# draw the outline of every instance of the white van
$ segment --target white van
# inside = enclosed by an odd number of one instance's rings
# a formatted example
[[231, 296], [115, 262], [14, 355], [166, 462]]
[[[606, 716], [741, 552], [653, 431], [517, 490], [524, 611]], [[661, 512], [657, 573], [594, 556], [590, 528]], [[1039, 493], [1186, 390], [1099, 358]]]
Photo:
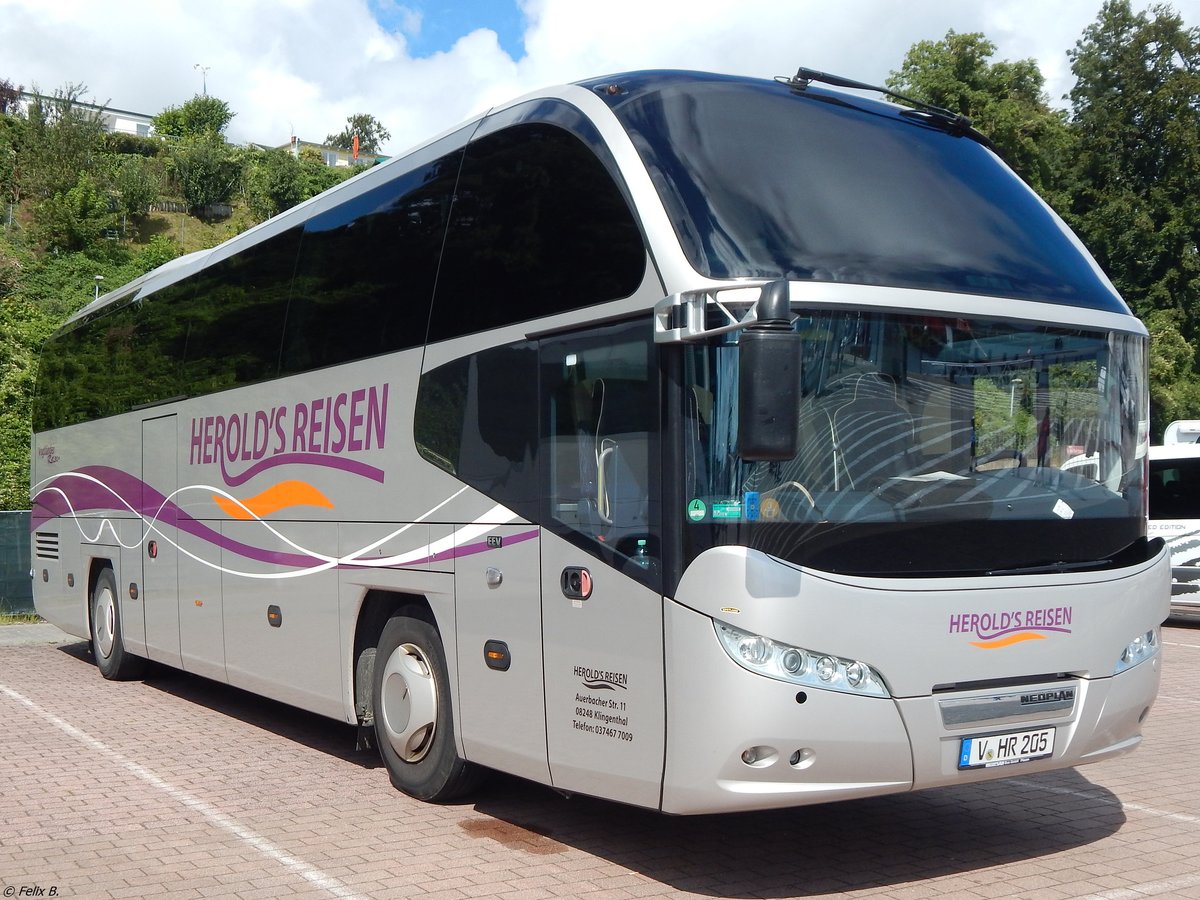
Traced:
[[1200, 620], [1200, 442], [1200, 420], [1172, 422], [1164, 432], [1165, 444], [1150, 447], [1149, 537], [1163, 537], [1170, 547], [1172, 555], [1172, 584], [1171, 617]]

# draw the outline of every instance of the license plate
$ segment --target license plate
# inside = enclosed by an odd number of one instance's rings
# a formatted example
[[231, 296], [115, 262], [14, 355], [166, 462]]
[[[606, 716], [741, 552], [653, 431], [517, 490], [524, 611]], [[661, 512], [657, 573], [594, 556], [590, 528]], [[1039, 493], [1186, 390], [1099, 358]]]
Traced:
[[1013, 764], [1051, 755], [1054, 748], [1055, 728], [1042, 729], [981, 737], [963, 738], [960, 750], [959, 769], [965, 769]]

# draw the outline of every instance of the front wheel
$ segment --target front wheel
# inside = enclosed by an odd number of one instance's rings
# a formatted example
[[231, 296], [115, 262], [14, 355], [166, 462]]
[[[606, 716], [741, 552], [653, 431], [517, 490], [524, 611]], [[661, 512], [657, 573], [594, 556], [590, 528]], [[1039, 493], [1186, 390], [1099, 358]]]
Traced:
[[146, 660], [130, 653], [124, 648], [119, 599], [115, 578], [111, 569], [105, 568], [98, 576], [91, 598], [91, 629], [93, 653], [99, 670], [104, 678], [111, 680], [130, 680], [142, 677], [146, 667]]
[[394, 787], [424, 801], [445, 802], [463, 794], [479, 782], [478, 770], [458, 755], [455, 743], [447, 667], [439, 633], [432, 624], [410, 615], [400, 614], [390, 619], [384, 627], [377, 646], [372, 692], [374, 726], [380, 752]]

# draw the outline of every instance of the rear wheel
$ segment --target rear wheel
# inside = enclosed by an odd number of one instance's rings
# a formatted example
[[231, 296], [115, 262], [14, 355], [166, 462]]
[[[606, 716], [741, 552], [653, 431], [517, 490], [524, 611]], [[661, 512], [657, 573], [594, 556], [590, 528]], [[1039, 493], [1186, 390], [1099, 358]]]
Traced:
[[93, 653], [99, 670], [107, 680], [128, 680], [140, 678], [144, 673], [147, 661], [128, 652], [123, 643], [120, 608], [115, 578], [111, 569], [105, 568], [98, 576], [91, 598], [91, 629]]
[[393, 784], [398, 789], [421, 800], [436, 802], [448, 801], [475, 787], [480, 779], [478, 770], [458, 755], [454, 735], [448, 674], [440, 635], [434, 626], [423, 619], [401, 613], [388, 620], [377, 644], [372, 691], [373, 714], [377, 743]]

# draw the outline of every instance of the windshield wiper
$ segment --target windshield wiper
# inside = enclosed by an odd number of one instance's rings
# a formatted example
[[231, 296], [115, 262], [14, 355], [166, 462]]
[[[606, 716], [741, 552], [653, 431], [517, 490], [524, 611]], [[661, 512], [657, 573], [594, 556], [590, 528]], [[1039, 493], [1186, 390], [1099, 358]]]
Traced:
[[794, 77], [783, 82], [802, 92], [813, 82], [856, 90], [877, 92], [910, 105], [914, 109], [901, 111], [901, 115], [912, 117], [936, 127], [952, 135], [968, 137], [994, 150], [994, 146], [987, 136], [975, 129], [969, 118], [946, 109], [899, 93], [890, 89], [807, 68], [801, 66]]
[[1056, 573], [1061, 573], [1094, 569], [1098, 570], [1111, 566], [1113, 561], [1110, 557], [1091, 561], [1073, 562], [1060, 562], [1024, 567], [990, 570], [985, 573], [987, 576]]

